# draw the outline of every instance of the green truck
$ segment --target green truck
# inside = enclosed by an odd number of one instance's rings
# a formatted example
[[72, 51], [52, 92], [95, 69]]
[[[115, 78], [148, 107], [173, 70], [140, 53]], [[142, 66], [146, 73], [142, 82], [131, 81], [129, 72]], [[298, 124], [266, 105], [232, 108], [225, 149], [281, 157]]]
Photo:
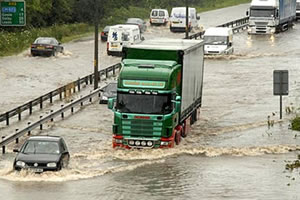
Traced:
[[132, 45], [123, 49], [123, 58], [121, 63], [122, 67], [118, 78], [117, 89], [117, 97], [109, 99], [108, 104], [108, 108], [114, 112], [113, 133], [113, 147], [134, 148], [156, 148], [173, 147], [181, 142], [181, 137], [186, 137], [190, 129], [191, 125], [197, 120], [202, 102], [203, 75], [204, 65], [204, 42], [200, 40], [166, 39], [161, 39], [157, 40], [146, 40], [139, 44]]

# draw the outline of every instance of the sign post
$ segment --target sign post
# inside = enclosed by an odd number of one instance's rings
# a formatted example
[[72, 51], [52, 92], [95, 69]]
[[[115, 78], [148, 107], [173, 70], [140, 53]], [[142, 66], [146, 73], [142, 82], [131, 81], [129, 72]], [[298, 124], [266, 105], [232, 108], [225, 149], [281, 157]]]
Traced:
[[274, 70], [273, 75], [273, 91], [274, 95], [279, 95], [280, 97], [280, 119], [282, 119], [282, 96], [284, 95], [288, 95], [289, 89], [288, 71], [289, 70]]
[[5, 1], [0, 1], [0, 26], [25, 26], [26, 24], [26, 10], [25, 1], [23, 0], [18, 1], [8, 0], [3, 0]]

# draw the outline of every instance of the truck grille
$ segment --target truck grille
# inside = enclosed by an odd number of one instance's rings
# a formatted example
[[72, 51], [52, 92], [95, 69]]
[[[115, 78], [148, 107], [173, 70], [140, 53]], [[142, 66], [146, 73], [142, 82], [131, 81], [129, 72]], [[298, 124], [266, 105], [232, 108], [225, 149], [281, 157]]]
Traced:
[[255, 25], [258, 26], [267, 26], [268, 24], [268, 22], [255, 22]]
[[160, 136], [162, 129], [162, 124], [161, 122], [157, 122], [150, 120], [123, 120], [122, 125], [122, 132], [124, 135], [139, 136]]

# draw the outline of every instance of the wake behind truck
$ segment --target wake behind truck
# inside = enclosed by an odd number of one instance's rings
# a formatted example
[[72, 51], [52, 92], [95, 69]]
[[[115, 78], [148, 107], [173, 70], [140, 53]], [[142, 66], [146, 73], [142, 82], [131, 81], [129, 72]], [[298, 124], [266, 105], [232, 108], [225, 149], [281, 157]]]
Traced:
[[197, 120], [202, 102], [203, 75], [204, 63], [204, 42], [201, 40], [193, 40], [162, 39], [158, 40], [149, 40], [124, 48], [123, 54], [122, 67], [118, 79], [117, 94], [116, 98], [109, 99], [108, 108], [113, 110], [114, 114], [113, 131], [113, 147], [134, 148], [153, 148], [174, 147], [174, 145], [180, 143], [181, 137], [185, 137], [188, 133], [191, 125]]
[[249, 17], [249, 23], [248, 34], [271, 34], [287, 30], [293, 23], [296, 19], [296, 0], [252, 0], [251, 5], [249, 11], [246, 12]]

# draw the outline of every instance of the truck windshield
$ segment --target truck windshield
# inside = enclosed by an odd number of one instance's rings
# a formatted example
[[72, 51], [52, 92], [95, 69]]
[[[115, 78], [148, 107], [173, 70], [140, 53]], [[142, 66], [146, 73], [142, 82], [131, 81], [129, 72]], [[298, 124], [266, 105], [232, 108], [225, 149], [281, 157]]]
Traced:
[[253, 17], [274, 17], [275, 15], [275, 9], [251, 9], [250, 16]]
[[140, 94], [118, 93], [117, 98], [117, 109], [121, 112], [131, 113], [146, 114], [167, 114], [172, 112], [172, 104], [171, 100], [172, 96], [171, 94], [164, 94], [152, 95]]
[[227, 36], [204, 36], [204, 38], [205, 44], [216, 45], [225, 45], [228, 43], [228, 39]]

